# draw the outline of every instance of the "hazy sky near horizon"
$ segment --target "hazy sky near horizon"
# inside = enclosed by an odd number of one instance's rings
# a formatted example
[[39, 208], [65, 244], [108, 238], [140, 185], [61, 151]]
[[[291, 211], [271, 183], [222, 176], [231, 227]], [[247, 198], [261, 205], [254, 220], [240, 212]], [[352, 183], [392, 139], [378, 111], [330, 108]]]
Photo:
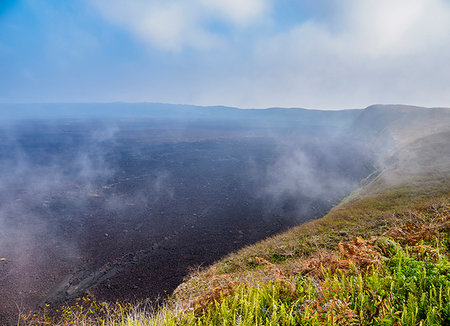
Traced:
[[0, 0], [0, 102], [108, 102], [112, 101], [181, 103], [204, 105], [226, 105], [251, 108], [256, 107], [358, 108], [377, 103], [399, 103], [429, 106], [450, 106], [450, 0], [145, 0]]

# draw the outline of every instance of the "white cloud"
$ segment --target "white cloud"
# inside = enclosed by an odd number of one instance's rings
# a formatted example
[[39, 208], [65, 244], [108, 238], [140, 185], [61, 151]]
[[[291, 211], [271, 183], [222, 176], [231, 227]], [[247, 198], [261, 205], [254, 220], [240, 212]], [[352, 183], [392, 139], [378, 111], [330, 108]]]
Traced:
[[216, 12], [216, 14], [220, 15], [238, 25], [244, 26], [249, 24], [260, 18], [269, 11], [269, 5], [268, 1], [256, 0], [198, 0], [202, 5], [211, 10]]
[[179, 51], [185, 46], [202, 49], [214, 47], [221, 43], [219, 37], [208, 29], [208, 23], [215, 20], [219, 20], [236, 27], [244, 27], [257, 21], [267, 10], [269, 0], [194, 0], [188, 1], [176, 0], [92, 0], [92, 2], [106, 18], [129, 29], [140, 38], [157, 48], [165, 50]]
[[430, 46], [437, 46], [443, 39], [447, 39], [450, 25], [450, 6], [448, 1], [442, 0], [374, 0], [358, 1], [354, 0], [349, 2], [347, 14], [342, 17], [348, 22], [348, 32], [359, 45], [364, 45], [370, 55], [404, 55], [411, 51], [420, 51]]

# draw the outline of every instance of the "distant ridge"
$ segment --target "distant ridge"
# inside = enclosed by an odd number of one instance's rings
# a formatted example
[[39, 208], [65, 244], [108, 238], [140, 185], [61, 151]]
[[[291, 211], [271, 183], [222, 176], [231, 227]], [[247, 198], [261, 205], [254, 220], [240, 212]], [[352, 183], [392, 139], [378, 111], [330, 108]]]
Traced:
[[328, 125], [341, 127], [350, 125], [353, 120], [357, 117], [361, 110], [341, 110], [335, 111], [313, 110], [301, 108], [279, 108], [275, 107], [264, 109], [244, 109], [222, 106], [199, 106], [179, 104], [146, 103], [49, 103], [39, 104], [0, 104], [0, 119], [5, 120], [38, 119], [76, 119], [80, 118], [105, 119], [122, 119], [145, 118], [152, 119], [167, 119], [188, 122], [202, 120], [233, 121], [238, 123], [249, 122], [254, 122], [258, 124], [264, 124], [278, 122], [289, 122], [297, 127], [299, 123], [305, 125]]

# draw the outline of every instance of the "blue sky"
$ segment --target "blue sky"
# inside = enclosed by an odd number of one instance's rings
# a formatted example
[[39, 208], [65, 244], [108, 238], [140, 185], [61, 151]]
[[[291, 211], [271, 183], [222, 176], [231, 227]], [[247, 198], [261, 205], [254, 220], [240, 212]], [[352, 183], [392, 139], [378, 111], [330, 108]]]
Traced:
[[377, 103], [400, 103], [430, 106], [450, 106], [450, 0], [222, 0], [0, 0], [0, 102], [107, 102], [114, 101], [183, 103], [205, 105], [226, 105], [257, 108], [274, 106], [320, 108], [355, 108]]

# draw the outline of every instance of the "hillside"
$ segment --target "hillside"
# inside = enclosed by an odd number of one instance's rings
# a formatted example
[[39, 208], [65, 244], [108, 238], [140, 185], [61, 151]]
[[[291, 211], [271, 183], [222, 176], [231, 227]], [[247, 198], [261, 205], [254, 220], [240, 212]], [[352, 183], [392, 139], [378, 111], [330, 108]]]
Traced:
[[[157, 324], [204, 325], [216, 324], [231, 325], [280, 324], [293, 325], [304, 323], [310, 325], [333, 324], [400, 324], [445, 325], [450, 322], [450, 274], [449, 249], [450, 179], [449, 110], [374, 106], [363, 111], [354, 122], [354, 132], [363, 136], [364, 141], [378, 144], [372, 149], [376, 160], [376, 171], [362, 181], [360, 187], [322, 218], [304, 224], [228, 255], [209, 267], [195, 269], [174, 292], [165, 305], [155, 312], [144, 311], [142, 307], [101, 304], [89, 298], [81, 300], [75, 306], [65, 307], [53, 323], [82, 325], [86, 324], [137, 325]], [[44, 311], [26, 321], [37, 326], [52, 319]]]
[[379, 141], [387, 139], [388, 136], [395, 142], [391, 145], [399, 145], [410, 142], [428, 135], [450, 130], [450, 108], [429, 108], [401, 105], [372, 105], [363, 110], [355, 120], [352, 125], [352, 129], [355, 135], [360, 135], [367, 139], [376, 139]]

